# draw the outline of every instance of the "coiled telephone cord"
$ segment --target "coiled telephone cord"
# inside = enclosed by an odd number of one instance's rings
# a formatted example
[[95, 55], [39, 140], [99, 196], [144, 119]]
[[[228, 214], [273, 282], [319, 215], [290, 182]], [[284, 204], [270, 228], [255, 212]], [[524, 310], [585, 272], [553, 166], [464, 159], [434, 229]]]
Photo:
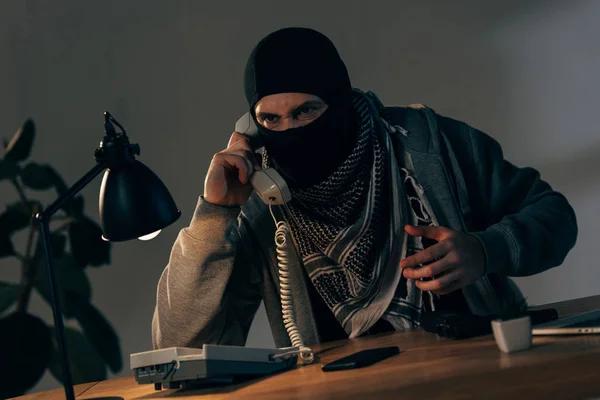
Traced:
[[303, 341], [296, 323], [290, 286], [290, 276], [288, 263], [287, 236], [289, 233], [289, 228], [285, 221], [277, 221], [272, 210], [272, 204], [269, 204], [269, 209], [276, 225], [275, 240], [278, 263], [279, 281], [280, 279], [280, 293], [282, 308], [283, 321], [293, 347], [299, 347], [300, 356], [304, 364], [311, 364], [314, 360], [314, 355], [311, 349], [304, 345]]

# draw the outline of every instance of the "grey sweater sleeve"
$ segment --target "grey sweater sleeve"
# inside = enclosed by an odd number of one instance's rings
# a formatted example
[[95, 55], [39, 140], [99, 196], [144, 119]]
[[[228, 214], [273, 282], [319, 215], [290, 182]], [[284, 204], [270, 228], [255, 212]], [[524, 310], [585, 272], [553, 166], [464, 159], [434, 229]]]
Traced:
[[203, 343], [214, 344], [244, 345], [252, 321], [261, 301], [260, 276], [247, 247], [241, 237], [249, 233], [243, 229], [240, 215], [241, 207], [224, 207], [211, 204], [200, 197], [190, 226], [181, 230], [173, 246], [168, 263], [158, 282], [156, 305], [152, 322], [152, 340], [154, 349], [176, 346], [185, 347], [201, 347]]

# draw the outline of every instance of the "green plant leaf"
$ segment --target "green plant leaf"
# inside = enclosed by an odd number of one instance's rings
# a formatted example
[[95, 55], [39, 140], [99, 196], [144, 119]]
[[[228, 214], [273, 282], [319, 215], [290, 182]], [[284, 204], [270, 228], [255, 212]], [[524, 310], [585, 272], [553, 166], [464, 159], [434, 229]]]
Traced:
[[46, 190], [55, 186], [56, 174], [53, 168], [48, 165], [39, 164], [34, 162], [31, 162], [24, 167], [20, 172], [20, 178], [24, 185], [35, 190]]
[[8, 159], [0, 159], [0, 181], [6, 179], [11, 179], [17, 176], [20, 170], [19, 166], [14, 160]]
[[[76, 293], [88, 302], [91, 297], [91, 286], [88, 278], [84, 270], [75, 265], [72, 255], [66, 252], [61, 258], [55, 258], [54, 262], [56, 277], [59, 289], [58, 291], [62, 307], [63, 315], [67, 318], [72, 318], [74, 315], [70, 304], [64, 294], [68, 291]], [[45, 259], [39, 256], [35, 260], [39, 263], [37, 266], [36, 275], [34, 279], [34, 286], [41, 296], [50, 304], [52, 304], [52, 300]]]
[[[66, 235], [59, 233], [55, 232], [51, 234], [51, 243], [53, 256], [57, 259], [61, 259], [65, 254], [65, 248], [67, 239]], [[67, 261], [72, 262], [72, 258]]]
[[[79, 384], [89, 382], [105, 380], [107, 376], [106, 366], [102, 359], [94, 348], [83, 334], [79, 331], [69, 327], [65, 327], [65, 340], [70, 366], [73, 384]], [[49, 365], [49, 369], [51, 373], [58, 381], [63, 382], [63, 377], [62, 364], [54, 331], [51, 336], [52, 340], [51, 355]]]
[[61, 257], [57, 259], [57, 278], [63, 291], [69, 291], [77, 293], [88, 302], [91, 297], [91, 285], [85, 271], [78, 267], [75, 263], [72, 254], [66, 253]]
[[[24, 185], [35, 190], [45, 190], [54, 187], [58, 196], [62, 195], [68, 191], [68, 187], [59, 173], [54, 168], [47, 164], [39, 164], [31, 161], [20, 173], [21, 179]], [[66, 214], [72, 217], [80, 217], [83, 213], [84, 200], [82, 195], [78, 195], [66, 202], [62, 208]]]
[[65, 193], [68, 189], [67, 185], [66, 184], [59, 173], [53, 168], [48, 165], [47, 166], [47, 173], [52, 183], [52, 184], [55, 188], [59, 196]]
[[7, 206], [6, 210], [0, 216], [0, 258], [10, 256], [15, 254], [14, 248], [12, 242], [11, 235], [15, 232], [25, 228], [30, 225], [32, 216], [30, 210], [35, 202], [30, 202], [29, 209], [24, 203], [17, 202]]
[[83, 216], [84, 201], [83, 196], [80, 195], [75, 197], [69, 201], [63, 206], [63, 210], [71, 217], [76, 218], [82, 218]]
[[5, 159], [9, 159], [18, 162], [26, 160], [29, 156], [32, 148], [36, 130], [34, 121], [31, 119], [27, 119], [20, 129], [19, 128], [8, 144], [5, 155]]
[[[55, 262], [64, 256], [66, 248], [66, 236], [59, 232], [52, 232], [50, 239], [52, 250], [53, 257]], [[44, 254], [43, 250], [42, 241], [40, 237], [38, 237], [37, 248], [32, 259], [32, 263], [45, 262]]]
[[9, 233], [0, 233], [0, 258], [8, 257], [11, 256], [15, 254], [14, 248]]
[[77, 320], [86, 336], [90, 342], [102, 357], [113, 373], [117, 373], [121, 371], [123, 367], [122, 357], [119, 338], [111, 325], [97, 308], [86, 299], [75, 293], [66, 291], [65, 296], [74, 316]]
[[20, 286], [17, 284], [8, 283], [4, 282], [0, 282], [0, 315], [14, 304], [17, 300], [19, 293]]
[[84, 216], [69, 225], [69, 236], [71, 248], [76, 265], [80, 267], [93, 266], [99, 266], [110, 263], [110, 255], [111, 243], [102, 239], [102, 231], [99, 225], [92, 220]]
[[7, 233], [11, 234], [30, 225], [32, 217], [30, 210], [33, 203], [32, 201], [28, 207], [24, 203], [18, 202], [17, 203], [9, 204], [4, 213], [0, 217], [0, 233]]
[[38, 317], [25, 313], [13, 313], [0, 320], [0, 352], [1, 356], [0, 369], [1, 382], [0, 389], [0, 399], [9, 398], [19, 396], [35, 386], [49, 365], [52, 345], [50, 328]]

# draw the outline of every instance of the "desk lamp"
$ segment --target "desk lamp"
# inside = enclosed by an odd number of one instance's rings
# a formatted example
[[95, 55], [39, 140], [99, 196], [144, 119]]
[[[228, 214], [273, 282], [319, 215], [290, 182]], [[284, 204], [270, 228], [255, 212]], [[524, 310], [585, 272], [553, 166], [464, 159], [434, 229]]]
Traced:
[[[53, 203], [44, 210], [34, 216], [34, 220], [39, 223], [48, 274], [56, 336], [63, 374], [63, 384], [67, 400], [75, 400], [74, 391], [65, 341], [61, 305], [58, 290], [50, 240], [49, 224], [51, 217], [98, 175], [105, 170], [100, 192], [99, 207], [104, 241], [124, 241], [138, 238], [142, 240], [152, 239], [164, 228], [175, 222], [181, 214], [168, 190], [158, 177], [147, 167], [134, 157], [140, 154], [140, 147], [136, 144], [130, 144], [124, 128], [107, 112], [105, 112], [105, 135], [95, 153], [96, 165]], [[119, 127], [122, 132], [116, 132], [113, 123]]]

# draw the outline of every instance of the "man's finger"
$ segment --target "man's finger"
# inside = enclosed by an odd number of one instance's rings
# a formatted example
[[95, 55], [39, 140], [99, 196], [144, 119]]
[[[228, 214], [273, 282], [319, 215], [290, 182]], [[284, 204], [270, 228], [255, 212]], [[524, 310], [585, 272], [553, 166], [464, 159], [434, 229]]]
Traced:
[[228, 150], [223, 151], [223, 154], [234, 154], [243, 157], [247, 164], [250, 171], [253, 171], [257, 169], [256, 167], [258, 166], [255, 158], [254, 157], [253, 153], [249, 151], [244, 149], [234, 150], [226, 149]]
[[252, 172], [247, 160], [244, 157], [237, 154], [225, 153], [219, 153], [215, 156], [220, 158], [220, 163], [230, 169], [235, 167], [238, 171], [238, 179], [241, 183], [246, 184], [250, 175]]
[[236, 150], [245, 150], [254, 153], [254, 151], [251, 147], [249, 142], [245, 139], [241, 139], [237, 141], [230, 144], [227, 148], [223, 150], [223, 152], [227, 151]]
[[436, 276], [441, 274], [451, 269], [454, 265], [448, 259], [448, 257], [444, 257], [428, 265], [417, 268], [410, 268], [404, 269], [403, 274], [406, 278], [411, 279], [417, 279], [428, 278]]
[[425, 263], [430, 262], [445, 256], [448, 252], [448, 246], [438, 243], [409, 257], [406, 258], [400, 262], [400, 267], [404, 269], [405, 268], [414, 268], [419, 266]]
[[231, 136], [228, 143], [227, 147], [229, 147], [238, 142], [241, 141], [245, 142], [248, 146], [248, 149], [250, 149], [250, 142], [248, 138], [241, 133], [236, 131], [234, 131]]
[[237, 141], [233, 142], [224, 150], [221, 152], [233, 153], [237, 150], [243, 150], [248, 152], [248, 158], [252, 161], [253, 165], [253, 170], [258, 170], [262, 168], [261, 165], [262, 164], [260, 156], [251, 146], [249, 141], [245, 136], [241, 139], [237, 139]]
[[459, 269], [454, 269], [434, 280], [426, 281], [416, 281], [415, 283], [417, 287], [423, 291], [433, 291], [431, 292], [447, 290], [450, 285], [457, 281], [461, 279], [463, 272]]
[[406, 225], [405, 230], [408, 234], [412, 236], [425, 237], [433, 239], [439, 242], [451, 236], [456, 232], [451, 229], [440, 226], [418, 226]]
[[464, 281], [460, 280], [456, 280], [449, 285], [445, 288], [436, 291], [432, 291], [432, 293], [439, 295], [446, 295], [451, 293], [462, 288], [464, 286], [462, 282]]

